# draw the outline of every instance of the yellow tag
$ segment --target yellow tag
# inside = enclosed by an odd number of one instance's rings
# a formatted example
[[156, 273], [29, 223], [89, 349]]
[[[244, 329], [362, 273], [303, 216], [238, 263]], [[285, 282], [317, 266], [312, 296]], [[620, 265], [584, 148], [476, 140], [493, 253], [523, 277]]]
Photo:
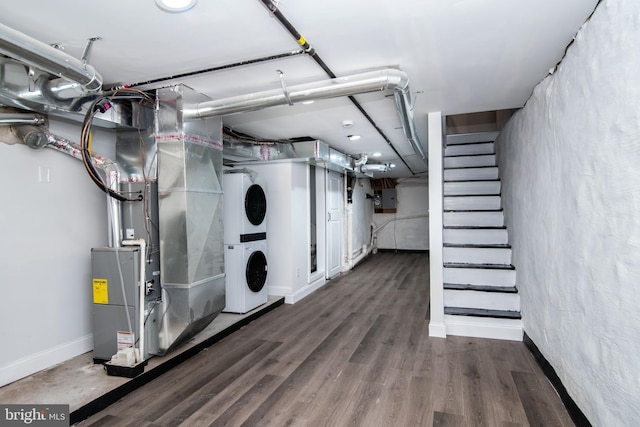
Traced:
[[99, 279], [93, 278], [93, 302], [96, 304], [108, 304], [108, 283], [107, 279]]
[[303, 36], [300, 36], [299, 40], [298, 38], [298, 42], [302, 47], [306, 42], [306, 41]]

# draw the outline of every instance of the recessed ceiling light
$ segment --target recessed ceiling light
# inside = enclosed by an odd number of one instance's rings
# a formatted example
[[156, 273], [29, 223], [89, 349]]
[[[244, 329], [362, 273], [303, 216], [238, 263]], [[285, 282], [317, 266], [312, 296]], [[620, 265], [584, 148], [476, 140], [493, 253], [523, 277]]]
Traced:
[[352, 120], [345, 120], [341, 122], [341, 123], [344, 128], [349, 128], [353, 126], [354, 125], [354, 121]]
[[307, 101], [300, 102], [305, 105], [313, 104], [316, 101], [312, 100], [305, 100]]
[[392, 163], [390, 165], [391, 168], [395, 168], [396, 166], [396, 164]]
[[382, 154], [380, 152], [376, 152], [371, 155], [374, 157], [380, 157]]
[[194, 7], [198, 0], [155, 0], [158, 7], [167, 12], [174, 13], [184, 12]]
[[355, 141], [361, 139], [361, 136], [359, 135], [348, 135], [348, 137], [351, 141]]

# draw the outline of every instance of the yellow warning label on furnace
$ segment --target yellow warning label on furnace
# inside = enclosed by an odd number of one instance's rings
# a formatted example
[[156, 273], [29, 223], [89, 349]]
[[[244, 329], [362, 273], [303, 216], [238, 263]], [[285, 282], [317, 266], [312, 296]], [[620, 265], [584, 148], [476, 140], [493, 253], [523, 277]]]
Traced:
[[108, 304], [108, 283], [107, 279], [101, 279], [93, 278], [93, 302], [96, 304]]

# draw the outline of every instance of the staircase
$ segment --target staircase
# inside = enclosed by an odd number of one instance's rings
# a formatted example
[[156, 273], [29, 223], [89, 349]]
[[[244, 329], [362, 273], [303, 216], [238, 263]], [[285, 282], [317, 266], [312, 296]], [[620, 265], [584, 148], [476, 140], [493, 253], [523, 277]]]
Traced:
[[516, 340], [522, 340], [523, 331], [520, 313], [520, 298], [516, 285], [516, 271], [511, 262], [511, 252], [501, 204], [501, 186], [493, 142], [497, 135], [495, 132], [449, 135], [444, 155], [443, 250], [444, 310], [447, 334]]

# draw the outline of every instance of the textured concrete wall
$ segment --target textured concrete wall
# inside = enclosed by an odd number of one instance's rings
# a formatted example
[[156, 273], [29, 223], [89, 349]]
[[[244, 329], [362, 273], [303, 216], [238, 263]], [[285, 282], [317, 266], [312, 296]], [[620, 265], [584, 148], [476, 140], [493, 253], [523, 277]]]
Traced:
[[595, 426], [633, 426], [640, 420], [640, 63], [640, 1], [604, 0], [591, 19], [580, 31], [557, 70], [538, 85], [524, 108], [510, 122], [499, 138], [497, 145], [503, 189], [503, 201], [522, 300], [522, 312], [526, 331], [555, 369], [572, 397]]

